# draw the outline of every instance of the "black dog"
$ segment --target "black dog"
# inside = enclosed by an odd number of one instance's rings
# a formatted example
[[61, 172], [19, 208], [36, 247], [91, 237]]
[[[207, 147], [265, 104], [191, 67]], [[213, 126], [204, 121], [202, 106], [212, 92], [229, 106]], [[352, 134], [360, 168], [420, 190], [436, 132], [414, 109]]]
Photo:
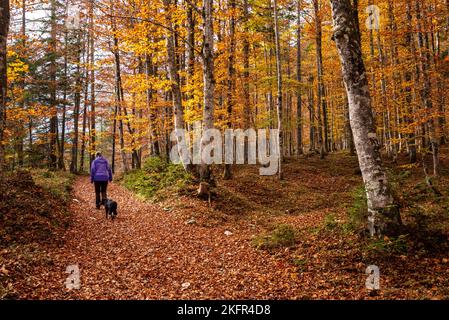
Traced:
[[110, 199], [106, 199], [104, 202], [105, 209], [106, 213], [106, 217], [107, 219], [109, 215], [110, 216], [112, 220], [117, 216], [117, 209], [118, 205], [117, 202]]

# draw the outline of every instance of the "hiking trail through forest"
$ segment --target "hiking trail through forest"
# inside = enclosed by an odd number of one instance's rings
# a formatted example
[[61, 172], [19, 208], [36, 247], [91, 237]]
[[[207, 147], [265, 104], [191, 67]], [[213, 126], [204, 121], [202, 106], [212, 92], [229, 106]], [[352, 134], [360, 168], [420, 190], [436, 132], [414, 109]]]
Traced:
[[[232, 231], [232, 235], [225, 235], [226, 227], [207, 228], [200, 226], [187, 224], [156, 205], [139, 200], [136, 196], [116, 183], [109, 184], [107, 196], [119, 202], [118, 217], [114, 221], [106, 220], [104, 209], [98, 211], [95, 207], [93, 187], [87, 177], [79, 177], [74, 184], [73, 198], [69, 209], [73, 216], [73, 222], [64, 237], [65, 244], [53, 254], [56, 262], [34, 277], [43, 277], [28, 298], [46, 297], [48, 299], [58, 298], [91, 299], [165, 299], [180, 298], [184, 299], [293, 298], [299, 293], [299, 284], [295, 278], [291, 276], [294, 270], [264, 251], [255, 250], [247, 240], [248, 236], [244, 231]], [[65, 286], [65, 279], [69, 276], [65, 271], [68, 265], [79, 265], [81, 286], [79, 290], [68, 290]]]
[[[26, 174], [10, 181], [14, 186], [7, 191], [7, 184], [3, 184], [6, 205], [17, 207], [7, 217], [8, 245], [0, 250], [0, 288], [12, 299], [328, 299], [422, 299], [447, 298], [449, 257], [446, 243], [438, 232], [447, 233], [447, 193], [449, 178], [446, 170], [437, 185], [445, 197], [435, 197], [429, 188], [422, 188], [424, 176], [420, 167], [409, 169], [415, 173], [407, 178], [399, 165], [391, 174], [399, 179], [402, 192], [419, 203], [432, 216], [421, 214], [427, 220], [425, 238], [409, 236], [397, 239], [371, 239], [361, 236], [357, 229], [349, 229], [354, 210], [361, 210], [363, 198], [358, 198], [361, 177], [355, 174], [356, 158], [341, 154], [328, 155], [328, 163], [315, 157], [306, 162], [290, 162], [285, 165], [287, 178], [280, 183], [276, 179], [258, 176], [258, 168], [246, 167], [235, 170], [234, 180], [219, 181], [211, 205], [195, 196], [195, 186], [192, 193], [184, 194], [166, 190], [156, 203], [147, 200], [115, 181], [108, 186], [108, 197], [118, 202], [118, 217], [114, 220], [106, 219], [104, 209], [96, 210], [94, 188], [87, 176], [79, 176], [70, 182], [71, 195], [63, 203], [35, 184], [30, 176], [24, 181]], [[381, 289], [373, 295], [366, 287], [366, 267], [372, 265], [379, 266]], [[67, 289], [65, 283], [69, 276], [66, 269], [77, 264], [80, 272], [80, 289]], [[42, 180], [36, 172], [35, 178], [40, 186], [61, 178], [52, 175]], [[413, 218], [404, 206], [404, 221], [413, 228]], [[275, 230], [291, 230], [294, 234], [276, 234]], [[25, 200], [32, 206], [18, 207]], [[62, 185], [55, 182], [51, 187], [61, 189]], [[449, 159], [443, 157], [445, 169]], [[62, 206], [68, 201], [66, 211]]]

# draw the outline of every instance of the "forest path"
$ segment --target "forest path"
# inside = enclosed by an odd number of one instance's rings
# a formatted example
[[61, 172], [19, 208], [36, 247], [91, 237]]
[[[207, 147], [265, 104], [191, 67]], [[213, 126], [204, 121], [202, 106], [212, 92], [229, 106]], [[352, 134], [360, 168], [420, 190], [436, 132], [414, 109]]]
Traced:
[[[235, 230], [231, 236], [225, 235], [225, 227], [204, 227], [196, 225], [190, 225], [154, 204], [142, 201], [131, 192], [116, 183], [109, 184], [108, 196], [118, 202], [118, 216], [114, 221], [106, 219], [104, 210], [95, 210], [93, 188], [88, 177], [79, 177], [74, 184], [73, 200], [69, 208], [73, 216], [73, 221], [65, 235], [65, 243], [55, 255], [55, 262], [49, 271], [43, 274], [44, 279], [34, 293], [39, 296], [45, 292], [46, 297], [85, 299], [197, 299], [294, 298], [300, 295], [300, 282], [291, 266], [263, 251], [255, 250], [251, 245], [248, 232]], [[65, 288], [64, 282], [68, 274], [64, 273], [67, 266], [74, 264], [79, 265], [81, 285], [80, 290], [69, 290]]]

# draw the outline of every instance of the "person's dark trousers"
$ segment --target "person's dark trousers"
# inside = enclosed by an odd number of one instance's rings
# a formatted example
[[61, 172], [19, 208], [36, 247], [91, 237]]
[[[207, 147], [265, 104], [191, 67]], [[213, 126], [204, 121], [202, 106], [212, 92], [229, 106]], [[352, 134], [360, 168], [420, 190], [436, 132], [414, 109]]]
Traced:
[[107, 196], [107, 189], [108, 183], [107, 181], [103, 182], [100, 182], [96, 181], [97, 182], [94, 182], [95, 187], [96, 199], [96, 207], [99, 208], [101, 204], [103, 204], [105, 200], [106, 202]]

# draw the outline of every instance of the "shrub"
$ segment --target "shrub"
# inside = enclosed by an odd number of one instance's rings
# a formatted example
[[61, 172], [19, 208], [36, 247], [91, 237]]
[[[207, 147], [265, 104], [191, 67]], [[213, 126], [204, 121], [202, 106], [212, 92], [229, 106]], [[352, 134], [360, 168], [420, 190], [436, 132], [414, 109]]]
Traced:
[[330, 214], [326, 216], [324, 222], [324, 228], [330, 230], [334, 229], [338, 226], [338, 222], [336, 221], [336, 217], [334, 214]]
[[256, 248], [268, 250], [283, 247], [292, 247], [295, 243], [295, 232], [292, 226], [288, 225], [281, 224], [276, 227], [270, 234], [262, 235], [258, 236], [253, 239], [253, 244]]
[[123, 180], [123, 185], [127, 188], [147, 199], [157, 200], [157, 198], [162, 198], [165, 192], [184, 193], [193, 182], [193, 178], [189, 173], [185, 171], [182, 165], [178, 164], [169, 163], [163, 159], [158, 157], [149, 157], [145, 162], [142, 169], [132, 171], [124, 175]]
[[145, 160], [145, 161], [143, 165], [143, 171], [150, 173], [157, 173], [162, 172], [166, 170], [168, 164], [166, 160], [164, 158], [158, 157], [150, 157]]

